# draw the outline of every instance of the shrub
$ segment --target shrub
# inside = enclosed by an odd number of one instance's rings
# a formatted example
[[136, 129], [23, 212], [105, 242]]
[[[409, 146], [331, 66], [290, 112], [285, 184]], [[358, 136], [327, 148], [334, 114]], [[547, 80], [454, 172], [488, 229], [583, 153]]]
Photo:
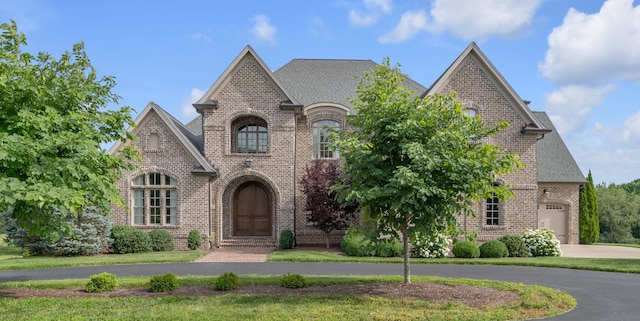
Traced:
[[531, 256], [561, 256], [560, 242], [555, 236], [552, 230], [544, 229], [540, 229], [534, 230], [530, 229], [526, 229], [523, 233], [523, 239], [528, 249]]
[[395, 257], [402, 256], [403, 252], [403, 245], [398, 241], [394, 239], [381, 239], [374, 244], [375, 256], [382, 257]]
[[479, 249], [481, 258], [497, 258], [506, 257], [510, 254], [505, 244], [498, 240], [490, 240], [480, 245]]
[[292, 249], [294, 245], [294, 235], [292, 231], [288, 229], [284, 230], [280, 233], [279, 243], [279, 247], [282, 249]]
[[119, 286], [118, 281], [116, 275], [110, 273], [105, 272], [90, 276], [90, 280], [86, 285], [86, 291], [90, 293], [94, 293], [109, 292], [113, 291]]
[[113, 245], [114, 252], [122, 254], [131, 253], [152, 252], [151, 238], [149, 234], [132, 226], [124, 225], [119, 226], [114, 226], [111, 231], [111, 235], [113, 239]]
[[153, 251], [174, 251], [174, 238], [172, 234], [165, 230], [159, 229], [149, 231], [149, 235], [151, 239], [151, 246]]
[[475, 242], [465, 241], [460, 241], [455, 244], [452, 249], [452, 252], [455, 257], [462, 258], [478, 258], [480, 255], [480, 251], [478, 246]]
[[171, 273], [167, 273], [163, 275], [152, 276], [150, 280], [149, 291], [152, 292], [165, 292], [174, 290], [178, 288], [178, 283], [177, 279], [175, 275]]
[[199, 248], [202, 244], [203, 240], [201, 235], [199, 231], [197, 230], [191, 230], [188, 235], [187, 244], [188, 248], [192, 250], [195, 250]]
[[232, 290], [238, 287], [239, 285], [239, 278], [237, 274], [233, 272], [225, 272], [225, 273], [217, 277], [217, 278], [214, 283], [215, 290], [226, 291]]
[[529, 256], [529, 251], [522, 237], [518, 235], [506, 235], [498, 239], [498, 240], [505, 244], [509, 252], [509, 257], [524, 257]]
[[411, 256], [417, 258], [442, 258], [450, 254], [451, 239], [442, 233], [427, 235], [418, 233], [412, 237], [410, 251]]
[[297, 288], [302, 288], [308, 286], [308, 283], [304, 276], [298, 274], [294, 274], [286, 273], [279, 281], [279, 285], [282, 287], [294, 289]]
[[365, 235], [361, 233], [356, 229], [350, 228], [346, 233], [341, 241], [340, 245], [342, 250], [346, 255], [351, 256], [363, 257], [366, 256], [375, 256], [375, 248], [373, 243], [370, 238]]

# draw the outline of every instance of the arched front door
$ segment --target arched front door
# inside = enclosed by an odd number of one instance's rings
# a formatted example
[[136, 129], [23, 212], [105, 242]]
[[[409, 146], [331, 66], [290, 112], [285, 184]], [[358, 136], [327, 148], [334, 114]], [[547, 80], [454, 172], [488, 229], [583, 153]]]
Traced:
[[241, 185], [236, 191], [234, 198], [234, 217], [233, 232], [234, 236], [271, 236], [271, 198], [269, 193], [263, 185], [257, 182], [248, 182]]

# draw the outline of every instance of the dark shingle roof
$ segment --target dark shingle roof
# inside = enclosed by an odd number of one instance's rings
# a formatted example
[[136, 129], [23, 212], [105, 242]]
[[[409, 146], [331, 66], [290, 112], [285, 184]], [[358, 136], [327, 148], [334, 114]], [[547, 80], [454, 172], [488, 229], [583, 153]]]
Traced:
[[548, 116], [545, 112], [533, 112], [534, 116], [547, 128], [552, 129], [552, 132], [545, 134], [544, 138], [537, 142], [537, 174], [538, 182], [559, 183], [578, 183], [582, 184], [586, 183], [585, 177]]
[[[336, 103], [353, 108], [347, 101], [347, 98], [357, 98], [356, 88], [361, 80], [355, 76], [362, 76], [365, 71], [370, 71], [377, 68], [377, 64], [371, 60], [313, 59], [294, 59], [274, 72], [274, 74], [286, 88], [298, 101], [305, 106], [316, 103]], [[405, 77], [406, 86], [420, 94], [426, 91], [425, 87], [411, 79]]]
[[202, 120], [202, 116], [200, 115], [188, 123], [183, 126], [184, 129], [189, 132], [188, 138], [203, 154], [204, 150], [204, 142], [203, 135]]

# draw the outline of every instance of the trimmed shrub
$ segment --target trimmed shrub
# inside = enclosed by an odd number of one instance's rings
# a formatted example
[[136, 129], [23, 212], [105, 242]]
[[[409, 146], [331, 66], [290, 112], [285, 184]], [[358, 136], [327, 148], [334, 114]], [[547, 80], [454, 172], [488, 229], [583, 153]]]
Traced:
[[505, 244], [509, 252], [509, 257], [525, 257], [529, 256], [529, 251], [522, 237], [518, 235], [505, 235], [497, 240]]
[[560, 242], [555, 236], [552, 230], [544, 229], [540, 229], [534, 230], [530, 229], [526, 229], [523, 233], [523, 239], [528, 249], [531, 256], [561, 256]]
[[90, 280], [86, 285], [86, 291], [90, 293], [112, 292], [119, 286], [118, 281], [116, 275], [110, 273], [105, 272], [90, 276]]
[[239, 278], [237, 274], [233, 272], [225, 272], [225, 273], [217, 277], [217, 278], [214, 283], [214, 286], [216, 290], [225, 291], [233, 290], [239, 286]]
[[288, 273], [284, 275], [283, 276], [278, 282], [281, 287], [294, 289], [297, 288], [302, 288], [308, 286], [308, 283], [306, 279], [302, 275], [298, 274], [292, 274]]
[[179, 285], [177, 279], [175, 275], [171, 273], [167, 273], [163, 275], [152, 276], [150, 280], [149, 289], [150, 292], [164, 292], [171, 291], [177, 289]]
[[402, 256], [403, 252], [403, 245], [398, 241], [394, 239], [381, 239], [374, 244], [375, 256], [380, 257], [395, 257]]
[[151, 246], [153, 251], [174, 251], [174, 238], [172, 234], [166, 230], [157, 229], [149, 232], [149, 235], [151, 239]]
[[152, 251], [151, 238], [149, 234], [135, 227], [126, 225], [122, 225], [118, 226], [114, 226], [111, 231], [111, 236], [113, 239], [113, 249], [115, 253], [123, 254], [128, 253], [135, 253], [150, 252]]
[[202, 236], [198, 230], [191, 230], [188, 235], [187, 244], [187, 245], [189, 249], [194, 250], [199, 249], [203, 242]]
[[355, 229], [349, 229], [341, 241], [340, 245], [342, 250], [346, 255], [351, 256], [363, 257], [368, 256], [374, 256], [376, 253], [374, 245], [372, 241], [366, 236], [361, 233]]
[[418, 258], [442, 258], [447, 256], [450, 252], [451, 239], [442, 233], [427, 235], [418, 233], [412, 237], [410, 251], [411, 257]]
[[452, 253], [455, 257], [462, 258], [478, 258], [480, 255], [480, 251], [478, 246], [475, 242], [465, 241], [460, 241], [455, 244], [452, 249]]
[[294, 235], [292, 231], [288, 229], [281, 231], [279, 241], [279, 245], [280, 249], [292, 249], [294, 245]]
[[498, 240], [490, 240], [479, 246], [480, 254], [480, 258], [499, 258], [506, 257], [510, 254], [505, 244]]

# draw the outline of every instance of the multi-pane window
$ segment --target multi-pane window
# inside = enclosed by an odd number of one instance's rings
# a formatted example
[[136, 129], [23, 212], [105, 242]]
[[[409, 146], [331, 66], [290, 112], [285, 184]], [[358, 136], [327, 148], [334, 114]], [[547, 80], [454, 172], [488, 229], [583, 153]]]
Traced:
[[250, 124], [248, 125], [242, 126], [238, 129], [237, 133], [236, 152], [241, 153], [267, 153], [268, 149], [268, 138], [267, 127], [255, 124]]
[[491, 197], [486, 199], [486, 225], [499, 225], [499, 200], [496, 194], [494, 193]]
[[141, 174], [132, 180], [133, 200], [133, 223], [136, 225], [173, 225], [177, 224], [177, 184], [174, 178], [160, 173]]
[[337, 151], [332, 151], [329, 147], [332, 141], [330, 138], [331, 130], [340, 130], [340, 125], [338, 122], [329, 120], [316, 121], [318, 122], [313, 123], [313, 158], [339, 158], [339, 155]]

